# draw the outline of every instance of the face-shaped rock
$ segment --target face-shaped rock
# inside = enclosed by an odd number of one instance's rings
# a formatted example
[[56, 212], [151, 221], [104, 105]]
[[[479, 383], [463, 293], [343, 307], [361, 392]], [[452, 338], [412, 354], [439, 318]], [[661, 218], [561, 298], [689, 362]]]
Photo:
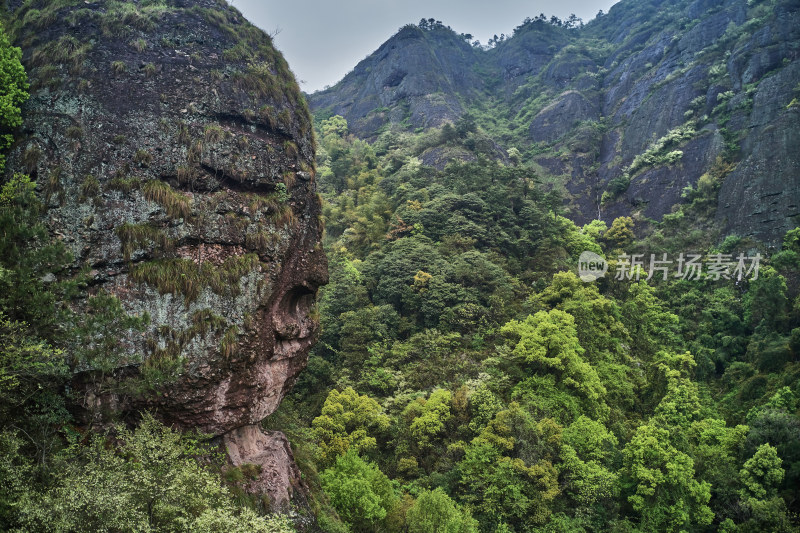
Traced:
[[320, 208], [314, 182], [312, 134], [309, 113], [288, 66], [267, 37], [224, 2], [175, 0], [162, 4], [96, 2], [56, 8], [44, 1], [38, 14], [28, 7], [15, 9], [12, 29], [32, 82], [31, 99], [24, 110], [25, 124], [9, 160], [8, 171], [31, 173], [48, 205], [47, 224], [74, 254], [74, 268], [90, 270], [88, 296], [103, 292], [118, 297], [128, 314], [150, 317], [143, 331], [131, 329], [119, 333], [118, 352], [112, 370], [98, 377], [97, 368], [76, 368], [76, 388], [84, 390], [82, 403], [90, 410], [102, 405], [119, 410], [153, 409], [166, 421], [216, 434], [259, 421], [275, 409], [303, 367], [318, 330], [314, 309], [316, 290], [327, 281], [326, 259], [320, 245]]

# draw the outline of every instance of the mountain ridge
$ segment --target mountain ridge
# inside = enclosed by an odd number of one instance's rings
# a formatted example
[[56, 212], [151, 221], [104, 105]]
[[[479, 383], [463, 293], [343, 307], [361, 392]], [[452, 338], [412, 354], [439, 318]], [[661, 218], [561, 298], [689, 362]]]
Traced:
[[[793, 124], [797, 122], [798, 52], [800, 9], [797, 1], [665, 1], [639, 3], [624, 1], [582, 27], [569, 28], [538, 19], [525, 21], [511, 36], [487, 50], [468, 44], [468, 37], [438, 23], [405, 26], [331, 88], [307, 96], [317, 119], [342, 114], [355, 136], [373, 141], [389, 130], [421, 132], [474, 114], [480, 127], [504, 150], [521, 149], [525, 165], [566, 194], [570, 217], [580, 224], [599, 217], [608, 222], [623, 214], [659, 222], [689, 195], [704, 175], [720, 193], [715, 217], [722, 235], [735, 233], [774, 243], [794, 225], [800, 190], [792, 177], [800, 173], [800, 164], [791, 146], [800, 140]], [[765, 132], [771, 139], [758, 142]]]

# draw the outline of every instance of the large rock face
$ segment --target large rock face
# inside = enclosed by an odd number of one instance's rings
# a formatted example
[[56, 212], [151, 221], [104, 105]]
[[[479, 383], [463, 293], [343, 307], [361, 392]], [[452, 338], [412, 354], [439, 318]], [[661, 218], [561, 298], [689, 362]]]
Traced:
[[[25, 124], [9, 159], [8, 171], [31, 173], [48, 205], [47, 224], [74, 254], [74, 268], [90, 270], [89, 295], [104, 291], [119, 298], [127, 314], [151, 317], [145, 332], [125, 331], [119, 339], [121, 353], [111, 374], [99, 377], [95, 368], [77, 368], [75, 387], [82, 391], [88, 415], [102, 420], [105, 411], [134, 412], [148, 407], [169, 423], [217, 435], [239, 430], [238, 442], [254, 432], [241, 431], [274, 411], [301, 371], [319, 330], [313, 309], [317, 288], [327, 281], [326, 259], [320, 245], [320, 204], [315, 191], [312, 135], [308, 111], [288, 66], [267, 37], [222, 0], [171, 0], [165, 3], [82, 1], [26, 3], [23, 7], [11, 5], [15, 38], [32, 81], [31, 98], [24, 110]], [[126, 380], [140, 384], [137, 391], [123, 395]]]
[[314, 98], [317, 107], [330, 109], [332, 113], [344, 116], [348, 121], [351, 131], [366, 137], [373, 135], [383, 124], [405, 122], [414, 127], [438, 126], [447, 121], [454, 121], [463, 111], [458, 94], [472, 93], [483, 86], [481, 78], [473, 70], [477, 62], [476, 51], [462, 38], [440, 25], [426, 31], [413, 26], [406, 26], [376, 51], [357, 65], [334, 89], [315, 93]]
[[[686, 187], [695, 187], [703, 174], [711, 176], [720, 192], [715, 218], [722, 235], [733, 233], [775, 243], [796, 223], [799, 201], [797, 148], [800, 83], [800, 4], [795, 0], [623, 0], [584, 27], [572, 29], [538, 20], [528, 21], [516, 29], [514, 35], [489, 50], [470, 48], [458, 35], [443, 28], [404, 28], [333, 88], [309, 96], [314, 112], [343, 114], [355, 134], [371, 139], [388, 126], [412, 129], [453, 121], [470, 109], [487, 119], [481, 124], [503, 144], [531, 154], [525, 160], [546, 180], [566, 192], [570, 217], [580, 224], [599, 217], [609, 222], [622, 214], [657, 220], [674, 209]], [[419, 120], [420, 101], [447, 102], [447, 106], [427, 106], [427, 121]], [[440, 158], [426, 158], [440, 168], [446, 163]], [[456, 158], [469, 159], [471, 155], [449, 150]], [[405, 73], [401, 78], [391, 78], [386, 71]], [[658, 140], [667, 139], [659, 150]]]

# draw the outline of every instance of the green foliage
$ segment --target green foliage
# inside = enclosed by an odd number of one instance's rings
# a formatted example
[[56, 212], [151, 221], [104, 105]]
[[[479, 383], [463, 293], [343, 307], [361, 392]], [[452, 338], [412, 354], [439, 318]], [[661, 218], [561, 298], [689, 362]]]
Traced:
[[[787, 531], [800, 468], [800, 426], [791, 394], [797, 396], [796, 329], [797, 267], [792, 233], [781, 256], [762, 263], [763, 280], [748, 283], [614, 280], [612, 275], [596, 283], [584, 283], [574, 274], [575, 262], [582, 251], [606, 252], [613, 274], [618, 253], [670, 252], [736, 253], [755, 244], [732, 236], [717, 247], [712, 218], [718, 187], [733, 165], [722, 159], [686, 194], [687, 208], [659, 224], [622, 216], [609, 226], [597, 221], [580, 228], [560, 214], [560, 197], [543, 193], [522, 149], [508, 167], [482, 158], [470, 163], [454, 162], [440, 171], [422, 164], [431, 149], [477, 149], [488, 113], [466, 128], [467, 118], [449, 128], [410, 133], [388, 129], [371, 143], [350, 136], [344, 118], [320, 117], [319, 178], [332, 283], [321, 291], [322, 342], [313, 350], [308, 373], [302, 376], [287, 415], [303, 418], [302, 426], [310, 428], [330, 390], [352, 387], [354, 397], [368, 394], [384, 407], [388, 430], [367, 429], [363, 434], [374, 439], [364, 453], [417, 497], [439, 490], [476, 518], [480, 531], [663, 530], [702, 530], [713, 527]], [[773, 496], [750, 506], [743, 497], [739, 471], [763, 443], [775, 447], [786, 471]], [[680, 128], [664, 138], [652, 157], [666, 157], [693, 135], [691, 128]], [[389, 511], [385, 530], [408, 527], [415, 518], [405, 510], [406, 526]], [[709, 233], [698, 241], [688, 220], [696, 215]], [[338, 428], [343, 437], [353, 430]], [[696, 101], [695, 116], [704, 102]]]
[[570, 445], [581, 458], [602, 463], [612, 459], [618, 440], [614, 434], [608, 431], [602, 423], [592, 420], [585, 416], [580, 416], [563, 431], [563, 440], [565, 444]]
[[[9, 447], [7, 461], [0, 469], [0, 476], [14, 483], [8, 490], [15, 492], [22, 488], [22, 472], [14, 472], [15, 467], [25, 469], [28, 459], [24, 454], [15, 455], [22, 445], [19, 439], [23, 434], [28, 440], [25, 444], [33, 446], [35, 458], [40, 462], [48, 461], [54, 448], [59, 444], [54, 432], [60, 425], [70, 419], [58, 392], [70, 376], [63, 352], [38, 337], [28, 324], [12, 320], [0, 313], [0, 391], [0, 445]], [[0, 525], [4, 521], [11, 496], [0, 494]], [[9, 428], [16, 428], [10, 433], [5, 433]]]
[[550, 513], [549, 505], [559, 492], [556, 472], [548, 460], [529, 466], [522, 459], [505, 456], [494, 446], [483, 440], [476, 440], [467, 448], [464, 459], [458, 464], [461, 481], [462, 498], [471, 505], [484, 530], [502, 523], [518, 525], [527, 524], [541, 524], [546, 521]]
[[606, 391], [594, 369], [582, 357], [585, 350], [579, 345], [574, 318], [568, 313], [555, 309], [548, 312], [542, 311], [527, 317], [522, 323], [515, 320], [503, 326], [502, 331], [519, 338], [513, 349], [513, 354], [531, 366], [534, 371], [556, 373], [563, 384], [577, 391], [602, 412], [603, 401]]
[[38, 217], [44, 208], [35, 194], [35, 185], [27, 176], [15, 175], [0, 188], [0, 227], [4, 228], [0, 236], [0, 307], [10, 319], [27, 322], [35, 334], [49, 339], [58, 329], [59, 322], [64, 319], [63, 309], [59, 304], [59, 299], [64, 298], [73, 288], [71, 283], [58, 281], [55, 277], [71, 259], [63, 243], [50, 239], [46, 228]]
[[388, 429], [389, 423], [388, 417], [382, 413], [379, 403], [365, 395], [358, 395], [354, 389], [349, 387], [340, 392], [335, 390], [330, 392], [323, 406], [321, 415], [313, 420], [312, 426], [319, 448], [319, 460], [321, 465], [330, 465], [340, 456], [352, 449], [357, 453], [367, 452], [375, 449], [377, 442], [375, 437], [370, 435], [370, 431], [377, 432]]
[[124, 61], [116, 60], [111, 63], [111, 70], [116, 74], [120, 74], [126, 72], [127, 68], [127, 67]]
[[678, 332], [679, 318], [667, 309], [665, 303], [658, 298], [654, 289], [643, 280], [636, 283], [630, 283], [628, 287], [628, 295], [621, 307], [623, 322], [630, 335], [631, 341], [631, 349], [634, 355], [644, 361], [650, 361], [659, 350], [672, 348], [677, 349], [682, 345]]
[[752, 457], [745, 462], [740, 474], [741, 481], [743, 485], [742, 494], [745, 499], [763, 500], [776, 495], [776, 487], [782, 480], [784, 476], [784, 471], [781, 467], [782, 461], [777, 454], [777, 449], [767, 444], [762, 444]]
[[651, 143], [644, 152], [634, 157], [632, 161], [625, 169], [623, 174], [611, 180], [607, 191], [603, 195], [603, 200], [608, 201], [620, 195], [626, 191], [632, 178], [641, 170], [649, 167], [663, 165], [673, 165], [681, 160], [683, 152], [674, 148], [693, 138], [696, 134], [694, 122], [690, 121], [680, 126], [671, 130], [667, 134]]
[[334, 135], [343, 136], [347, 134], [348, 128], [347, 121], [339, 114], [321, 122], [320, 129], [323, 135], [323, 136]]
[[21, 48], [12, 47], [3, 27], [0, 25], [0, 175], [5, 170], [5, 152], [13, 141], [11, 132], [22, 124], [21, 105], [29, 98], [27, 77], [24, 68], [21, 63]]
[[337, 458], [333, 466], [320, 474], [322, 485], [339, 515], [354, 531], [375, 531], [384, 520], [397, 501], [391, 482], [375, 465], [360, 458], [355, 450], [352, 449]]
[[[95, 385], [96, 393], [104, 392], [109, 385], [105, 378], [113, 374], [119, 367], [140, 362], [139, 357], [128, 355], [118, 342], [124, 335], [142, 331], [149, 322], [149, 317], [146, 313], [141, 316], [132, 316], [125, 313], [120, 300], [104, 291], [99, 291], [96, 295], [89, 297], [86, 302], [82, 313], [75, 317], [71, 332], [71, 337], [66, 343], [69, 348], [71, 368], [76, 371], [87, 372], [91, 377], [86, 379]], [[118, 386], [112, 381], [112, 387]]]
[[[321, 191], [331, 280], [320, 296], [321, 338], [298, 385], [275, 419], [289, 431], [321, 528], [326, 531], [659, 531], [664, 530], [791, 531], [799, 508], [800, 424], [797, 414], [800, 341], [797, 229], [786, 236], [783, 250], [764, 261], [760, 280], [737, 283], [613, 280], [585, 284], [572, 272], [581, 251], [607, 252], [613, 274], [617, 252], [732, 253], [759, 248], [758, 242], [714, 232], [715, 196], [734, 159], [721, 159], [683, 195], [686, 203], [660, 223], [632, 216], [578, 227], [562, 215], [561, 182], [549, 169], [559, 160], [567, 177], [579, 158], [587, 173], [600, 169], [594, 147], [607, 130], [604, 122], [584, 121], [554, 147], [530, 143], [530, 123], [558, 94], [541, 75], [522, 82], [509, 107], [495, 105], [500, 72], [478, 72], [488, 82], [480, 104], [461, 102], [467, 112], [453, 123], [414, 133], [388, 127], [366, 142], [349, 133], [363, 127], [338, 116], [319, 116], [316, 180]], [[162, 327], [144, 354], [123, 353], [113, 341], [142, 327], [147, 317], [128, 317], [117, 299], [103, 292], [83, 301], [70, 298], [77, 285], [65, 247], [47, 236], [37, 192], [49, 202], [74, 194], [60, 165], [41, 170], [38, 147], [23, 153], [22, 164], [39, 175], [40, 187], [18, 176], [3, 187], [0, 205], [0, 529], [256, 531], [288, 531], [286, 519], [265, 517], [232, 506], [216, 467], [174, 451], [174, 435], [145, 419], [139, 430], [118, 430], [111, 439], [74, 436], [63, 395], [74, 371], [101, 392], [110, 391], [106, 375], [121, 364], [139, 367], [142, 379], [116, 394], [152, 394], [182, 370], [182, 351], [195, 336], [213, 334], [222, 356], [234, 356], [243, 330], [206, 310], [195, 312], [181, 332]], [[229, 9], [193, 6], [187, 11], [234, 41], [222, 55], [231, 68], [210, 72], [215, 83], [228, 79], [254, 125], [292, 136], [308, 127], [306, 110], [288, 68], [266, 37]], [[173, 257], [175, 233], [162, 222], [124, 223], [116, 229], [125, 259], [136, 261], [129, 278], [196, 303], [206, 289], [228, 298], [241, 289], [241, 277], [260, 268], [255, 254], [213, 265]], [[44, 5], [25, 4], [14, 27], [15, 40], [38, 39], [61, 15], [72, 28], [85, 19], [139, 51], [160, 45], [139, 37], [175, 8], [158, 1], [108, 2], [99, 10], [61, 0]], [[722, 86], [711, 117], [720, 127], [750, 106], [755, 86], [744, 87], [741, 97], [724, 86], [729, 61], [718, 52], [743, 46], [758, 20], [782, 11], [775, 4], [751, 2], [746, 24], [729, 27], [715, 51], [704, 51], [663, 79], [665, 63], [646, 67], [656, 90], [696, 67], [708, 67]], [[581, 43], [564, 46], [561, 22], [528, 21], [515, 32], [553, 49], [547, 76], [554, 75], [571, 55], [602, 65], [615, 49], [601, 38], [612, 17], [641, 14], [633, 3], [586, 30]], [[680, 163], [682, 147], [704, 123], [705, 95], [691, 101], [684, 125], [655, 140], [608, 184], [602, 204], [622, 194], [645, 168]], [[56, 87], [65, 71], [80, 72], [92, 45], [75, 33], [32, 48], [39, 83]], [[163, 207], [169, 220], [194, 216], [191, 199], [160, 181], [145, 182], [119, 174], [104, 187], [124, 195], [139, 194]], [[294, 223], [292, 172], [270, 193], [233, 193], [245, 210], [279, 225]], [[211, 123], [193, 140], [184, 124], [179, 139], [196, 163], [208, 145], [228, 139], [224, 129]], [[270, 255], [280, 235], [260, 230], [244, 237], [247, 249]], [[651, 26], [675, 34], [694, 25], [666, 9]], [[627, 60], [623, 54], [606, 69], [581, 73], [575, 83], [599, 84]], [[255, 467], [224, 468], [229, 484], [252, 478]], [[84, 200], [99, 196], [99, 182], [87, 176], [79, 188]], [[420, 38], [445, 38], [447, 30], [431, 18]], [[519, 41], [497, 39], [498, 53], [514, 52]], [[625, 46], [651, 46], [644, 32], [632, 35]], [[729, 149], [739, 146], [739, 134], [721, 130]], [[194, 179], [190, 165], [177, 168], [181, 184]], [[150, 165], [149, 153], [138, 151], [130, 163]], [[301, 148], [287, 139], [281, 150], [295, 157]], [[75, 141], [84, 134], [77, 125], [67, 133]], [[129, 445], [140, 430], [147, 445]], [[159, 68], [149, 63], [142, 70], [150, 78]], [[380, 107], [375, 118], [397, 111]]]
[[136, 264], [130, 268], [130, 276], [135, 281], [153, 286], [162, 294], [182, 295], [187, 303], [195, 301], [206, 287], [221, 295], [237, 295], [240, 290], [240, 279], [260, 266], [259, 259], [255, 254], [245, 254], [238, 256], [231, 256], [218, 266], [210, 262], [196, 263], [190, 259], [178, 258], [160, 259]]
[[452, 396], [450, 392], [441, 388], [432, 392], [428, 400], [422, 399], [411, 402], [403, 412], [403, 416], [411, 420], [409, 427], [410, 433], [416, 445], [423, 450], [431, 446], [433, 440], [442, 434], [451, 417], [451, 408]]
[[604, 466], [599, 462], [591, 459], [583, 460], [572, 446], [566, 444], [561, 447], [561, 456], [562, 462], [559, 469], [565, 484], [564, 491], [574, 503], [578, 509], [589, 515], [598, 503], [603, 503], [607, 505], [618, 495], [618, 474]]
[[744, 463], [739, 475], [742, 486], [741, 493], [744, 505], [750, 511], [750, 517], [746, 525], [758, 530], [792, 531], [786, 512], [786, 506], [784, 500], [777, 496], [776, 488], [784, 478], [785, 472], [782, 466], [782, 460], [778, 455], [776, 449], [768, 444], [762, 444], [754, 455]]
[[17, 509], [20, 501], [29, 489], [29, 484], [32, 477], [33, 467], [30, 460], [24, 453], [24, 440], [15, 431], [1, 430], [0, 435], [0, 528], [7, 531], [17, 524]]
[[408, 510], [406, 514], [407, 525], [409, 533], [477, 533], [478, 525], [468, 512], [460, 509], [440, 487], [432, 491], [424, 491], [419, 495], [414, 503]]
[[687, 527], [691, 524], [706, 525], [710, 524], [715, 514], [706, 506], [710, 498], [710, 486], [707, 482], [695, 480], [694, 461], [688, 455], [678, 450], [670, 444], [670, 433], [665, 430], [652, 425], [643, 425], [638, 428], [624, 451], [624, 486], [629, 494], [628, 499], [633, 509], [640, 517], [640, 525], [644, 530], [678, 529]]
[[744, 319], [753, 327], [763, 325], [770, 329], [779, 329], [786, 319], [788, 304], [786, 279], [772, 268], [765, 268], [759, 272], [759, 278], [753, 282], [744, 300], [745, 310]]
[[163, 231], [148, 224], [135, 224], [125, 223], [116, 228], [115, 232], [120, 239], [124, 260], [129, 261], [134, 252], [140, 249], [152, 246], [159, 252], [163, 253], [171, 251], [174, 246], [173, 242]]
[[191, 200], [182, 194], [173, 190], [168, 183], [157, 180], [152, 180], [145, 183], [142, 187], [142, 192], [147, 199], [156, 203], [160, 204], [171, 218], [179, 218], [188, 219], [191, 215], [192, 211]]
[[603, 240], [611, 250], [620, 250], [625, 251], [625, 248], [632, 243], [635, 237], [633, 230], [634, 228], [634, 222], [631, 217], [618, 217], [612, 222], [612, 226], [603, 234]]
[[266, 517], [258, 515], [248, 508], [237, 509], [223, 508], [215, 508], [203, 512], [191, 525], [193, 531], [200, 533], [215, 533], [221, 531], [233, 533], [294, 533], [295, 529], [287, 516], [277, 515]]
[[87, 446], [74, 441], [56, 457], [51, 469], [52, 481], [45, 492], [25, 494], [18, 503], [19, 521], [25, 531], [124, 530], [151, 530], [164, 531], [188, 528], [194, 531], [219, 531], [218, 527], [228, 531], [291, 531], [285, 521], [258, 517], [251, 511], [235, 509], [227, 489], [221, 485], [215, 472], [199, 463], [195, 456], [203, 447], [202, 440], [196, 436], [180, 434], [158, 423], [146, 414], [135, 431], [117, 427], [115, 439], [119, 444], [115, 446], [103, 435], [90, 436]]

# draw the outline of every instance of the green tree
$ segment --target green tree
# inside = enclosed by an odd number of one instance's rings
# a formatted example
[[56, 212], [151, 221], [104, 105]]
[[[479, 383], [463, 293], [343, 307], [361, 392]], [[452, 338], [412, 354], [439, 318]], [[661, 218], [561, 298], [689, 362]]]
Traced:
[[71, 280], [59, 281], [54, 274], [62, 272], [70, 257], [63, 244], [50, 238], [39, 217], [43, 207], [34, 193], [35, 186], [26, 175], [14, 175], [0, 190], [0, 311], [0, 429], [13, 426], [26, 438], [37, 463], [44, 464], [59, 445], [57, 433], [70, 418], [64, 402], [63, 389], [70, 374], [63, 348], [70, 335], [70, 323], [76, 316], [64, 303], [76, 286]]
[[191, 532], [196, 533], [217, 533], [221, 532], [230, 533], [294, 533], [295, 530], [288, 517], [281, 515], [273, 515], [268, 517], [260, 516], [248, 508], [237, 509], [225, 508], [215, 508], [204, 511], [191, 525]]
[[768, 444], [762, 444], [753, 456], [745, 462], [743, 467], [740, 471], [740, 477], [743, 485], [742, 496], [745, 500], [754, 499], [763, 500], [775, 496], [777, 492], [777, 487], [783, 479], [785, 473], [782, 467], [782, 461], [777, 453], [777, 449]]
[[553, 279], [546, 289], [533, 295], [527, 303], [536, 310], [558, 309], [567, 312], [574, 317], [579, 343], [585, 351], [583, 356], [596, 371], [607, 391], [607, 402], [613, 407], [612, 414], [616, 416], [633, 408], [635, 402], [636, 388], [640, 381], [633, 370], [628, 352], [624, 347], [630, 345], [632, 341], [622, 321], [622, 315], [619, 307], [615, 301], [600, 294], [597, 284], [584, 283], [574, 272], [560, 272], [553, 275]]
[[0, 310], [0, 431], [13, 428], [27, 439], [27, 446], [31, 448], [37, 463], [43, 465], [49, 462], [51, 454], [61, 446], [57, 433], [70, 418], [62, 394], [63, 388], [70, 375], [63, 353], [33, 334], [26, 323], [9, 320]]
[[338, 457], [333, 466], [320, 474], [321, 485], [342, 520], [355, 531], [375, 531], [396, 503], [397, 499], [390, 481], [375, 465], [360, 458], [353, 448], [346, 453]]
[[487, 387], [485, 383], [480, 383], [469, 396], [469, 408], [470, 418], [469, 427], [473, 432], [478, 433], [487, 425], [502, 408], [503, 404], [491, 390]]
[[612, 223], [611, 227], [604, 233], [603, 238], [609, 250], [618, 250], [622, 251], [633, 242], [635, 236], [633, 231], [634, 223], [631, 217], [617, 217]]
[[328, 255], [330, 278], [329, 284], [321, 289], [318, 303], [321, 323], [323, 331], [317, 351], [322, 347], [326, 353], [339, 348], [339, 341], [342, 325], [340, 317], [343, 313], [357, 310], [368, 306], [369, 301], [366, 289], [363, 284], [363, 277], [359, 269], [360, 261], [352, 261], [344, 253], [331, 251]]
[[445, 431], [446, 425], [452, 417], [451, 410], [452, 395], [447, 389], [436, 389], [427, 400], [417, 401], [412, 402], [404, 411], [404, 416], [413, 417], [409, 427], [411, 436], [421, 450], [431, 446], [433, 440], [440, 436]]
[[745, 310], [744, 319], [752, 328], [762, 324], [773, 330], [780, 330], [785, 323], [789, 306], [786, 279], [770, 267], [764, 267], [760, 270], [758, 279], [750, 282], [750, 286], [744, 298]]
[[21, 50], [16, 47], [12, 47], [2, 25], [0, 25], [0, 175], [4, 172], [6, 158], [4, 153], [14, 140], [11, 131], [22, 124], [21, 105], [29, 98], [27, 76], [21, 62]]
[[137, 429], [116, 428], [116, 446], [105, 436], [96, 434], [89, 437], [89, 445], [82, 445], [75, 439], [57, 458], [49, 472], [53, 479], [45, 491], [27, 493], [17, 506], [22, 530], [34, 532], [101, 531], [209, 531], [214, 523], [222, 528], [214, 530], [279, 532], [264, 518], [235, 508], [231, 495], [221, 483], [217, 473], [199, 463], [194, 455], [207, 452], [197, 437], [177, 433], [146, 414]]
[[601, 295], [597, 285], [585, 283], [573, 272], [560, 272], [553, 275], [552, 281], [544, 291], [534, 294], [528, 303], [537, 310], [546, 309], [557, 309], [567, 312], [575, 318], [576, 330], [580, 344], [585, 350], [585, 357], [594, 364], [601, 362], [625, 362], [621, 345], [630, 343], [628, 332], [622, 322], [622, 316], [618, 305], [611, 299]]
[[373, 286], [372, 295], [374, 303], [392, 305], [396, 310], [409, 311], [413, 314], [414, 309], [405, 309], [403, 305], [404, 297], [407, 301], [413, 293], [414, 276], [421, 270], [435, 276], [444, 269], [444, 262], [433, 245], [430, 239], [421, 236], [398, 239], [391, 244], [385, 254], [373, 254], [365, 261], [364, 272], [368, 287]]
[[563, 431], [563, 441], [572, 447], [581, 458], [602, 463], [608, 462], [614, 455], [618, 442], [617, 437], [606, 429], [602, 423], [591, 419], [585, 416], [580, 416]]
[[687, 431], [689, 444], [689, 454], [695, 462], [696, 477], [710, 483], [712, 487], [712, 497], [708, 505], [715, 511], [717, 521], [723, 521], [728, 518], [737, 519], [739, 493], [738, 472], [741, 465], [740, 458], [743, 454], [744, 444], [748, 430], [747, 426], [728, 427], [723, 420], [708, 418], [692, 422], [691, 428]]
[[522, 322], [513, 320], [506, 324], [500, 331], [519, 339], [513, 349], [513, 354], [537, 370], [556, 374], [562, 383], [580, 393], [601, 412], [605, 410], [603, 402], [606, 390], [593, 367], [582, 358], [584, 351], [578, 340], [574, 318], [568, 313], [555, 309], [548, 312], [541, 311], [532, 316], [530, 315]]
[[356, 310], [342, 313], [339, 318], [340, 330], [339, 349], [339, 356], [343, 359], [345, 364], [357, 377], [360, 373], [363, 366], [370, 354], [370, 349], [374, 344], [384, 341], [390, 341], [396, 339], [399, 319], [397, 312], [390, 305], [380, 305], [376, 306], [366, 306]]
[[59, 334], [64, 332], [68, 314], [62, 302], [73, 293], [74, 284], [59, 281], [57, 277], [64, 269], [71, 259], [63, 243], [50, 238], [47, 229], [40, 219], [44, 207], [35, 194], [36, 185], [28, 176], [16, 174], [0, 189], [0, 241], [0, 307], [9, 319], [27, 323], [33, 334], [51, 342], [59, 339]]
[[324, 136], [333, 135], [343, 136], [347, 134], [348, 126], [346, 119], [338, 114], [320, 123], [320, 129]]
[[491, 528], [503, 523], [520, 527], [524, 524], [543, 524], [550, 517], [553, 500], [560, 494], [557, 471], [553, 464], [558, 456], [561, 440], [561, 427], [550, 419], [537, 420], [517, 403], [512, 402], [508, 409], [502, 410], [466, 448], [464, 458], [457, 466], [460, 493], [463, 500], [468, 503], [484, 529]]
[[357, 453], [374, 450], [377, 445], [377, 439], [369, 433], [387, 430], [389, 423], [389, 419], [376, 401], [366, 395], [359, 395], [353, 388], [349, 387], [341, 391], [334, 390], [330, 392], [322, 408], [321, 415], [312, 421], [312, 430], [319, 448], [318, 457], [321, 465], [332, 465], [337, 458], [352, 449]]
[[505, 456], [496, 446], [485, 440], [477, 438], [467, 447], [464, 459], [457, 465], [460, 476], [460, 490], [463, 500], [469, 504], [482, 524], [482, 529], [490, 529], [502, 523], [519, 525], [525, 524], [544, 524], [550, 515], [552, 502], [559, 493], [557, 474], [555, 469], [549, 461], [542, 461], [529, 467], [522, 459]]
[[[581, 416], [565, 429], [562, 436], [563, 442], [560, 451], [561, 462], [557, 467], [561, 476], [563, 491], [571, 498], [570, 512], [577, 516], [593, 517], [602, 522], [602, 516], [608, 516], [608, 510], [613, 506], [613, 502], [618, 493], [618, 474], [609, 467], [614, 456], [618, 442], [616, 437], [606, 429], [604, 425], [585, 416]], [[606, 509], [606, 513], [599, 513], [598, 504]]]
[[760, 530], [783, 531], [789, 531], [793, 530], [789, 524], [786, 514], [785, 501], [777, 495], [777, 489], [780, 485], [785, 474], [777, 449], [767, 444], [763, 444], [758, 448], [753, 456], [745, 462], [739, 474], [742, 488], [740, 492], [744, 505], [750, 510], [751, 516], [748, 522], [749, 527]]
[[406, 514], [407, 525], [409, 533], [478, 533], [477, 521], [473, 519], [469, 512], [461, 509], [457, 505], [440, 487], [431, 491], [425, 490], [420, 493], [414, 503], [408, 510]]
[[23, 453], [24, 441], [15, 431], [5, 431], [0, 431], [0, 530], [9, 531], [18, 526], [17, 520], [19, 503], [30, 489], [33, 481], [34, 467], [28, 457]]
[[626, 297], [621, 306], [622, 320], [630, 336], [631, 341], [630, 346], [632, 354], [642, 362], [649, 362], [659, 350], [673, 349], [677, 350], [683, 344], [678, 332], [679, 320], [678, 316], [671, 312], [664, 303], [655, 295], [655, 289], [643, 280], [637, 283], [630, 283]]
[[641, 528], [646, 531], [680, 530], [696, 525], [709, 525], [715, 515], [707, 505], [711, 496], [709, 483], [695, 479], [694, 462], [691, 457], [675, 448], [671, 443], [670, 432], [651, 424], [639, 426], [623, 453], [624, 465], [622, 485], [628, 495], [627, 499], [635, 512], [639, 515]]
[[572, 446], [564, 444], [561, 449], [561, 462], [557, 467], [563, 478], [562, 488], [575, 504], [573, 511], [579, 511], [584, 514], [591, 514], [593, 506], [600, 502], [606, 503], [609, 508], [610, 503], [618, 492], [618, 475], [595, 460], [583, 460]]

